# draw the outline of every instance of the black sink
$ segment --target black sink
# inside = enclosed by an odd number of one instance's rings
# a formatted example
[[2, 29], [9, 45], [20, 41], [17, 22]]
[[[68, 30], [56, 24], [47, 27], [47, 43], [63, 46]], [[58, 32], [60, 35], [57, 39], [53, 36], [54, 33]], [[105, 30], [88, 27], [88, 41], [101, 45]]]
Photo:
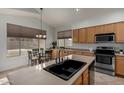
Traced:
[[54, 64], [49, 66], [43, 69], [61, 78], [65, 80], [68, 80], [76, 73], [84, 66], [86, 65], [86, 63], [78, 61], [72, 60], [67, 60], [62, 63], [58, 64]]

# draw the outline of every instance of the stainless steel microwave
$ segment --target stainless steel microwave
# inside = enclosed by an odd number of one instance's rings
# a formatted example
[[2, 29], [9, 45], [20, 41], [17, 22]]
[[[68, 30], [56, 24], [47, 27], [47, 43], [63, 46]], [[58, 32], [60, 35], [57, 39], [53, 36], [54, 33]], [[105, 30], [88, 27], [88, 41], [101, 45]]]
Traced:
[[97, 34], [95, 35], [95, 39], [96, 43], [114, 43], [115, 41], [115, 34], [113, 33], [108, 33], [106, 34]]

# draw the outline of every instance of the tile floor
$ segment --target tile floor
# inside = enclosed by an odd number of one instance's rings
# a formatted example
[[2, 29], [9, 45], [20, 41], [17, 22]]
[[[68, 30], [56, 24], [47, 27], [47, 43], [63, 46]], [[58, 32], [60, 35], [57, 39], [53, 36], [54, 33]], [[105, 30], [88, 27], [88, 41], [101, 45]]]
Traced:
[[102, 74], [104, 73], [95, 72], [95, 85], [124, 85], [124, 78], [111, 76], [110, 75]]
[[[102, 74], [104, 73], [95, 72], [95, 85], [124, 85], [124, 78], [111, 76], [110, 75]], [[7, 85], [9, 84], [7, 78], [6, 79], [7, 73], [14, 71], [15, 70], [16, 70], [24, 68], [23, 66], [22, 68], [18, 68], [8, 71], [0, 73], [0, 84]]]

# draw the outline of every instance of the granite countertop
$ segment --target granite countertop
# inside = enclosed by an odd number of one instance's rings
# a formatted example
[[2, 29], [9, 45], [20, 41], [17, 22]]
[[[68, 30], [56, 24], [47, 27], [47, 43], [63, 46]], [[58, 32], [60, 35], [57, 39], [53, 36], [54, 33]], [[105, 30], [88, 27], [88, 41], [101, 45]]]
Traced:
[[95, 57], [84, 56], [76, 55], [69, 55], [69, 58], [74, 60], [83, 61], [81, 62], [86, 62], [87, 64], [81, 69], [71, 78], [67, 81], [64, 80], [46, 71], [41, 68], [44, 67], [48, 66], [52, 64], [55, 64], [55, 60], [44, 63], [42, 66], [40, 64], [39, 66], [41, 67], [36, 66], [23, 68], [19, 70], [9, 73], [7, 76], [10, 82], [10, 84], [15, 85], [69, 85], [73, 84], [76, 79], [82, 74], [95, 59]]

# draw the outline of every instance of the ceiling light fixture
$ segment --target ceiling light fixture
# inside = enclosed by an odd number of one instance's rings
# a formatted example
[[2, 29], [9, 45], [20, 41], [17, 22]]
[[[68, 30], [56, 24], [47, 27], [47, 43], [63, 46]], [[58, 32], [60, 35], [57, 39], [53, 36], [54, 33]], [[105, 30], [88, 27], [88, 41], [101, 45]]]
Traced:
[[75, 12], [79, 12], [80, 9], [78, 8], [74, 9], [77, 11]]
[[43, 35], [43, 38], [46, 38], [46, 35]]

